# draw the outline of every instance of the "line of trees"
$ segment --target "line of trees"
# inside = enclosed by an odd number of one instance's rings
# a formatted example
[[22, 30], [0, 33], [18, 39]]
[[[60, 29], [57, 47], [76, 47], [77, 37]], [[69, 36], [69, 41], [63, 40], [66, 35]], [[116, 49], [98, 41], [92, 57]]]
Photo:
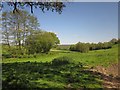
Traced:
[[21, 49], [21, 46], [25, 44], [25, 39], [27, 36], [32, 34], [34, 30], [38, 30], [39, 24], [37, 18], [32, 15], [31, 16], [28, 12], [24, 11], [20, 11], [19, 9], [19, 13], [14, 13], [14, 14], [11, 12], [3, 12], [2, 17], [2, 32], [3, 30], [2, 35], [2, 42], [10, 47], [12, 45], [18, 46], [19, 49]]
[[96, 44], [97, 43], [93, 43], [89, 44], [91, 43], [86, 43], [78, 42], [77, 44], [73, 45], [70, 46], [69, 50], [73, 51], [82, 52], [80, 53], [85, 53], [89, 51], [90, 50], [94, 50], [107, 49], [112, 48], [112, 45], [117, 44], [118, 44], [119, 40], [118, 40], [114, 38], [108, 42], [102, 42], [104, 43], [100, 42]]
[[14, 57], [20, 55], [28, 54], [43, 53], [48, 53], [51, 48], [61, 42], [59, 40], [55, 33], [43, 31], [40, 28], [39, 30], [39, 26], [40, 26], [36, 17], [30, 14], [26, 11], [23, 11], [19, 10], [19, 13], [7, 12], [3, 12], [2, 15], [2, 38], [3, 50], [5, 45], [7, 48], [7, 54], [9, 53], [10, 56]]

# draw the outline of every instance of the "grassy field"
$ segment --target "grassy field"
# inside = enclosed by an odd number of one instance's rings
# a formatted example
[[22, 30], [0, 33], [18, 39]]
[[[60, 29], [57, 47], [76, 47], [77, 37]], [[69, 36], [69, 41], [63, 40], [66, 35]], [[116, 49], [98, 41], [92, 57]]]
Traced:
[[107, 66], [112, 63], [117, 63], [118, 59], [118, 45], [114, 45], [116, 46], [113, 46], [113, 48], [104, 50], [101, 50], [89, 51], [89, 53], [85, 53], [75, 52], [64, 50], [50, 50], [52, 51], [48, 54], [40, 54], [36, 56], [38, 57], [34, 58], [16, 58], [18, 59], [14, 58], [5, 59], [4, 58], [2, 62], [4, 63], [8, 63], [21, 62], [26, 62], [28, 61], [33, 62], [37, 61], [35, 62], [49, 62], [53, 60], [53, 59], [58, 57], [65, 56], [69, 57], [73, 59], [73, 62], [77, 63], [79, 62], [84, 63], [84, 64], [93, 66], [100, 65]]
[[[118, 59], [118, 46], [114, 44], [113, 48], [104, 50], [89, 51], [89, 53], [85, 53], [75, 52], [64, 50], [56, 50], [54, 49], [49, 52], [51, 53], [45, 54], [40, 54], [35, 58], [15, 58], [3, 59], [2, 63], [3, 69], [2, 67], [3, 77], [3, 88], [7, 90], [7, 88], [18, 88], [16, 87], [25, 88], [72, 88], [102, 88], [102, 82], [101, 78], [97, 75], [94, 75], [89, 72], [86, 72], [83, 70], [88, 69], [84, 66], [89, 66], [91, 67], [101, 65], [105, 67], [106, 67], [114, 63], [117, 63]], [[69, 58], [71, 63], [64, 65], [54, 64], [53, 65], [51, 61], [55, 58], [64, 57], [62, 56]]]

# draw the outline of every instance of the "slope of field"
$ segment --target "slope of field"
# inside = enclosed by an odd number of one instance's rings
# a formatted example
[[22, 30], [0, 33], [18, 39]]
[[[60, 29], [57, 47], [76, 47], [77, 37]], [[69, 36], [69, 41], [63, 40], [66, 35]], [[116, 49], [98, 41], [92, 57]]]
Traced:
[[36, 56], [38, 57], [34, 58], [17, 58], [17, 59], [15, 58], [3, 59], [3, 63], [7, 63], [20, 62], [29, 62], [27, 61], [34, 62], [49, 62], [53, 60], [53, 59], [58, 57], [65, 56], [69, 57], [73, 59], [73, 62], [77, 63], [80, 62], [87, 65], [94, 66], [100, 65], [105, 66], [107, 66], [111, 64], [119, 62], [118, 61], [118, 45], [114, 45], [113, 48], [104, 50], [99, 50], [89, 51], [89, 53], [85, 53], [75, 52], [64, 50], [50, 50], [52, 51], [48, 54], [40, 54]]

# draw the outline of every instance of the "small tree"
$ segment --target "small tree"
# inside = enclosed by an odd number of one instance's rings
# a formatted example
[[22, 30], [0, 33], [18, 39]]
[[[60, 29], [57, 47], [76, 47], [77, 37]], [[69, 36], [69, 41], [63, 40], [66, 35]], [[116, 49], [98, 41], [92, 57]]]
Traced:
[[76, 49], [75, 45], [71, 45], [69, 49], [71, 51], [76, 51]]
[[110, 41], [112, 44], [117, 44], [118, 40], [114, 38]]
[[48, 53], [52, 47], [56, 45], [57, 44], [59, 44], [59, 40], [55, 34], [53, 37], [53, 33], [49, 32], [45, 32], [41, 31], [42, 32], [37, 31], [35, 32], [31, 35], [29, 35], [26, 39], [26, 47], [28, 51], [28, 54], [41, 53], [41, 52], [46, 53]]
[[79, 42], [75, 45], [71, 45], [70, 48], [71, 51], [77, 51], [83, 53], [85, 53], [89, 51], [89, 45], [84, 43]]
[[[79, 51], [83, 53], [87, 53], [89, 50], [89, 46], [88, 45], [84, 43], [81, 43], [77, 45], [76, 47], [77, 49], [77, 46], [79, 47], [78, 50]], [[78, 45], [79, 45], [80, 46], [78, 46]]]

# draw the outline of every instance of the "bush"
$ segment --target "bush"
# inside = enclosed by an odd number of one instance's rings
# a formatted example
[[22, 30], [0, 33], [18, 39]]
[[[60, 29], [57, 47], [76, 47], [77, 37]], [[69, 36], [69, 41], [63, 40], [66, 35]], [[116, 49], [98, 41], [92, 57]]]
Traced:
[[25, 46], [27, 50], [28, 54], [43, 53], [48, 53], [52, 47], [53, 47], [58, 44], [59, 44], [59, 40], [57, 36], [56, 35], [56, 34], [49, 32], [37, 32], [33, 33], [33, 34], [28, 36], [25, 41]]
[[35, 58], [38, 56], [35, 54], [32, 56]]
[[8, 90], [8, 88], [11, 89], [17, 89], [18, 90], [30, 88], [32, 84], [26, 76], [27, 75], [18, 75], [14, 74], [12, 75], [8, 75], [8, 77], [6, 79], [2, 81], [3, 88], [4, 90]]
[[25, 54], [24, 53], [23, 58], [27, 58], [28, 56], [29, 55]]
[[1, 57], [6, 58], [11, 58], [13, 56], [9, 53], [6, 53], [1, 55], [3, 56]]
[[31, 54], [27, 56], [29, 57], [27, 58], [33, 58], [33, 55]]
[[71, 58], [65, 57], [59, 57], [54, 59], [53, 58], [52, 63], [53, 65], [58, 66], [69, 64], [70, 64]]
[[89, 47], [88, 44], [83, 43], [79, 42], [75, 45], [71, 45], [70, 48], [71, 51], [77, 51], [83, 53], [87, 53], [89, 51]]
[[73, 51], [77, 50], [76, 49], [75, 45], [71, 45], [69, 49], [69, 50]]
[[119, 41], [115, 38], [114, 38], [110, 41], [108, 42], [111, 42], [113, 44], [117, 44], [118, 42]]
[[106, 42], [102, 43], [100, 42], [96, 44], [95, 43], [89, 44], [91, 43], [84, 43], [78, 42], [77, 44], [73, 45], [70, 46], [69, 50], [73, 51], [77, 51], [82, 53], [86, 53], [90, 50], [94, 50], [107, 49], [112, 48], [112, 45], [114, 45], [110, 42]]

